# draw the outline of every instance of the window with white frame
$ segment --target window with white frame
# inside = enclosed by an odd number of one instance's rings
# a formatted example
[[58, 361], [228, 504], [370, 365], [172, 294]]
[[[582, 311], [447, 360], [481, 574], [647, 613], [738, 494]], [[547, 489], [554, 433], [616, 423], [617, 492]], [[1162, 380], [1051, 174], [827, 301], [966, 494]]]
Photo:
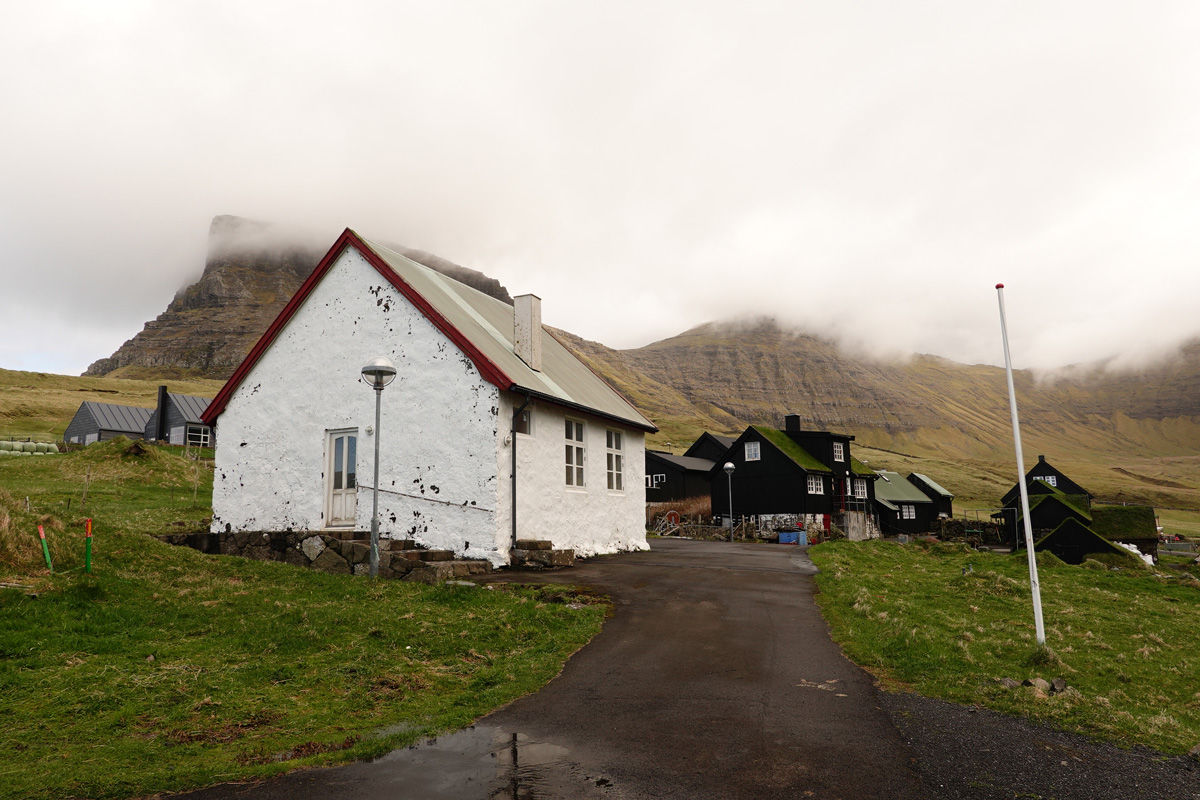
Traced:
[[744, 453], [745, 461], [757, 461], [761, 459], [761, 443], [757, 441], [749, 441], [745, 443], [745, 449]]
[[646, 474], [645, 479], [646, 489], [657, 489], [660, 485], [665, 484], [667, 475], [663, 474]]
[[824, 494], [824, 487], [822, 479], [820, 475], [810, 475], [807, 476], [807, 490], [808, 494]]
[[565, 423], [565, 484], [568, 486], [583, 487], [585, 478], [584, 422], [567, 419]]
[[833, 452], [833, 460], [837, 462], [845, 462], [844, 444], [840, 442], [835, 442], [832, 444]]
[[903, 519], [915, 519], [915, 505], [903, 504], [902, 503], [900, 515]]
[[187, 445], [192, 446], [206, 447], [210, 446], [210, 428], [207, 426], [202, 426], [188, 425], [186, 435], [186, 441]]
[[606, 457], [607, 489], [614, 491], [623, 491], [623, 437], [621, 431], [606, 430]]
[[1057, 483], [1056, 476], [1052, 475], [1047, 475], [1043, 476], [1036, 476], [1035, 479], [1040, 480], [1045, 482], [1052, 487], [1056, 487]]
[[867, 499], [867, 482], [865, 479], [857, 478], [853, 480], [853, 493], [855, 498], [862, 499]]

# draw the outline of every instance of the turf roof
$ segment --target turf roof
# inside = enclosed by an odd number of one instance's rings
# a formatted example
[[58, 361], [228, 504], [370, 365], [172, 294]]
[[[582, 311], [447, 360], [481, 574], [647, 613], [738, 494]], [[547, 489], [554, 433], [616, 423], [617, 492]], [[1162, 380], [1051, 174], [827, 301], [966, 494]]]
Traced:
[[779, 430], [760, 426], [751, 426], [752, 429], [773, 445], [781, 452], [806, 471], [828, 473], [833, 471], [826, 466], [800, 446], [785, 433]]
[[1092, 508], [1092, 529], [1105, 539], [1117, 541], [1128, 539], [1136, 539], [1153, 538], [1157, 536], [1156, 525], [1153, 508], [1148, 506], [1097, 506]]

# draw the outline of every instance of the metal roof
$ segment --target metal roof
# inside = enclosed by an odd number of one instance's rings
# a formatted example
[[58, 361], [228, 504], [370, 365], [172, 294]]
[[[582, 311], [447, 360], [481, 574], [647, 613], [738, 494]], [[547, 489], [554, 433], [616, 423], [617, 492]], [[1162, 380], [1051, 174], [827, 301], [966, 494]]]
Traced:
[[556, 339], [543, 330], [542, 347], [542, 370], [535, 371], [513, 352], [514, 310], [512, 306], [445, 276], [375, 242], [363, 240], [393, 271], [511, 380], [513, 385], [506, 388], [516, 391], [527, 390], [538, 396], [625, 421], [643, 429], [656, 430], [654, 425]]
[[887, 505], [901, 503], [907, 504], [926, 503], [932, 503], [931, 499], [923, 492], [898, 473], [885, 470], [875, 471], [881, 478], [875, 482], [875, 495], [877, 500], [882, 501]]
[[201, 415], [211, 402], [209, 398], [169, 393], [169, 397], [188, 424], [202, 424]]
[[914, 472], [912, 475], [924, 482], [931, 490], [945, 497], [953, 497], [952, 494], [930, 478], [923, 474]]
[[533, 370], [513, 352], [514, 307], [423, 266], [381, 244], [367, 241], [347, 228], [203, 413], [202, 420], [211, 425], [223, 411], [232, 394], [343, 252], [352, 247], [360, 253], [379, 273], [472, 360], [484, 379], [500, 388], [536, 397], [559, 405], [619, 421], [652, 433], [658, 428], [542, 327], [542, 371]]
[[89, 401], [84, 401], [81, 406], [87, 408], [101, 430], [110, 430], [126, 432], [136, 434], [137, 438], [142, 438], [146, 424], [154, 410], [152, 409], [126, 406]]
[[668, 463], [673, 464], [686, 470], [708, 473], [716, 463], [710, 460], [693, 457], [677, 455], [655, 451], [647, 451], [647, 456], [652, 456]]

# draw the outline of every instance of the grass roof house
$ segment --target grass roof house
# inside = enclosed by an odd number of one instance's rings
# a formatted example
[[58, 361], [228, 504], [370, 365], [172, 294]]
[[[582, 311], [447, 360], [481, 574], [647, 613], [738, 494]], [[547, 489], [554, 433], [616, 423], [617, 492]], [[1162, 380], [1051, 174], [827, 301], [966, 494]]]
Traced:
[[807, 525], [818, 525], [828, 532], [835, 525], [851, 539], [860, 540], [880, 536], [872, 512], [874, 473], [851, 456], [850, 444], [855, 437], [845, 434], [801, 430], [798, 415], [787, 415], [783, 430], [760, 426], [749, 426], [733, 443], [723, 458], [735, 467], [732, 477], [724, 474], [724, 460], [715, 463], [710, 474], [713, 515], [730, 516], [730, 488], [732, 492], [732, 515], [736, 518], [751, 516], [780, 515], [801, 517]]

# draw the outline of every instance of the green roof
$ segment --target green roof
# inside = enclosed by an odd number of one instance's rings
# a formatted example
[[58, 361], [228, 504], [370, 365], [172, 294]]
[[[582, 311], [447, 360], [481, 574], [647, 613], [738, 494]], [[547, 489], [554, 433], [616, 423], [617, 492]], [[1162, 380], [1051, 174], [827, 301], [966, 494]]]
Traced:
[[894, 504], [898, 503], [909, 504], [923, 503], [927, 504], [933, 502], [927, 495], [898, 473], [880, 469], [876, 474], [881, 478], [875, 482], [875, 496], [877, 500], [886, 501]]
[[1092, 509], [1092, 529], [1100, 536], [1111, 541], [1118, 541], [1126, 539], [1143, 539], [1156, 537], [1157, 533], [1153, 507], [1146, 506], [1097, 506]]
[[782, 431], [775, 429], [757, 426], [750, 427], [806, 471], [828, 473], [833, 471], [809, 453]]
[[1093, 518], [1089, 508], [1089, 498], [1085, 495], [1068, 495], [1053, 487], [1051, 492], [1043, 494], [1029, 496], [1029, 505], [1031, 510], [1052, 499], [1066, 506], [1076, 512], [1089, 521]]
[[948, 491], [924, 474], [914, 472], [913, 475], [921, 480], [934, 491], [945, 497], [953, 497], [952, 493]]
[[851, 471], [854, 475], [862, 477], [869, 477], [875, 475], [875, 471], [871, 469], [854, 457], [852, 455], [850, 461], [851, 467]]

